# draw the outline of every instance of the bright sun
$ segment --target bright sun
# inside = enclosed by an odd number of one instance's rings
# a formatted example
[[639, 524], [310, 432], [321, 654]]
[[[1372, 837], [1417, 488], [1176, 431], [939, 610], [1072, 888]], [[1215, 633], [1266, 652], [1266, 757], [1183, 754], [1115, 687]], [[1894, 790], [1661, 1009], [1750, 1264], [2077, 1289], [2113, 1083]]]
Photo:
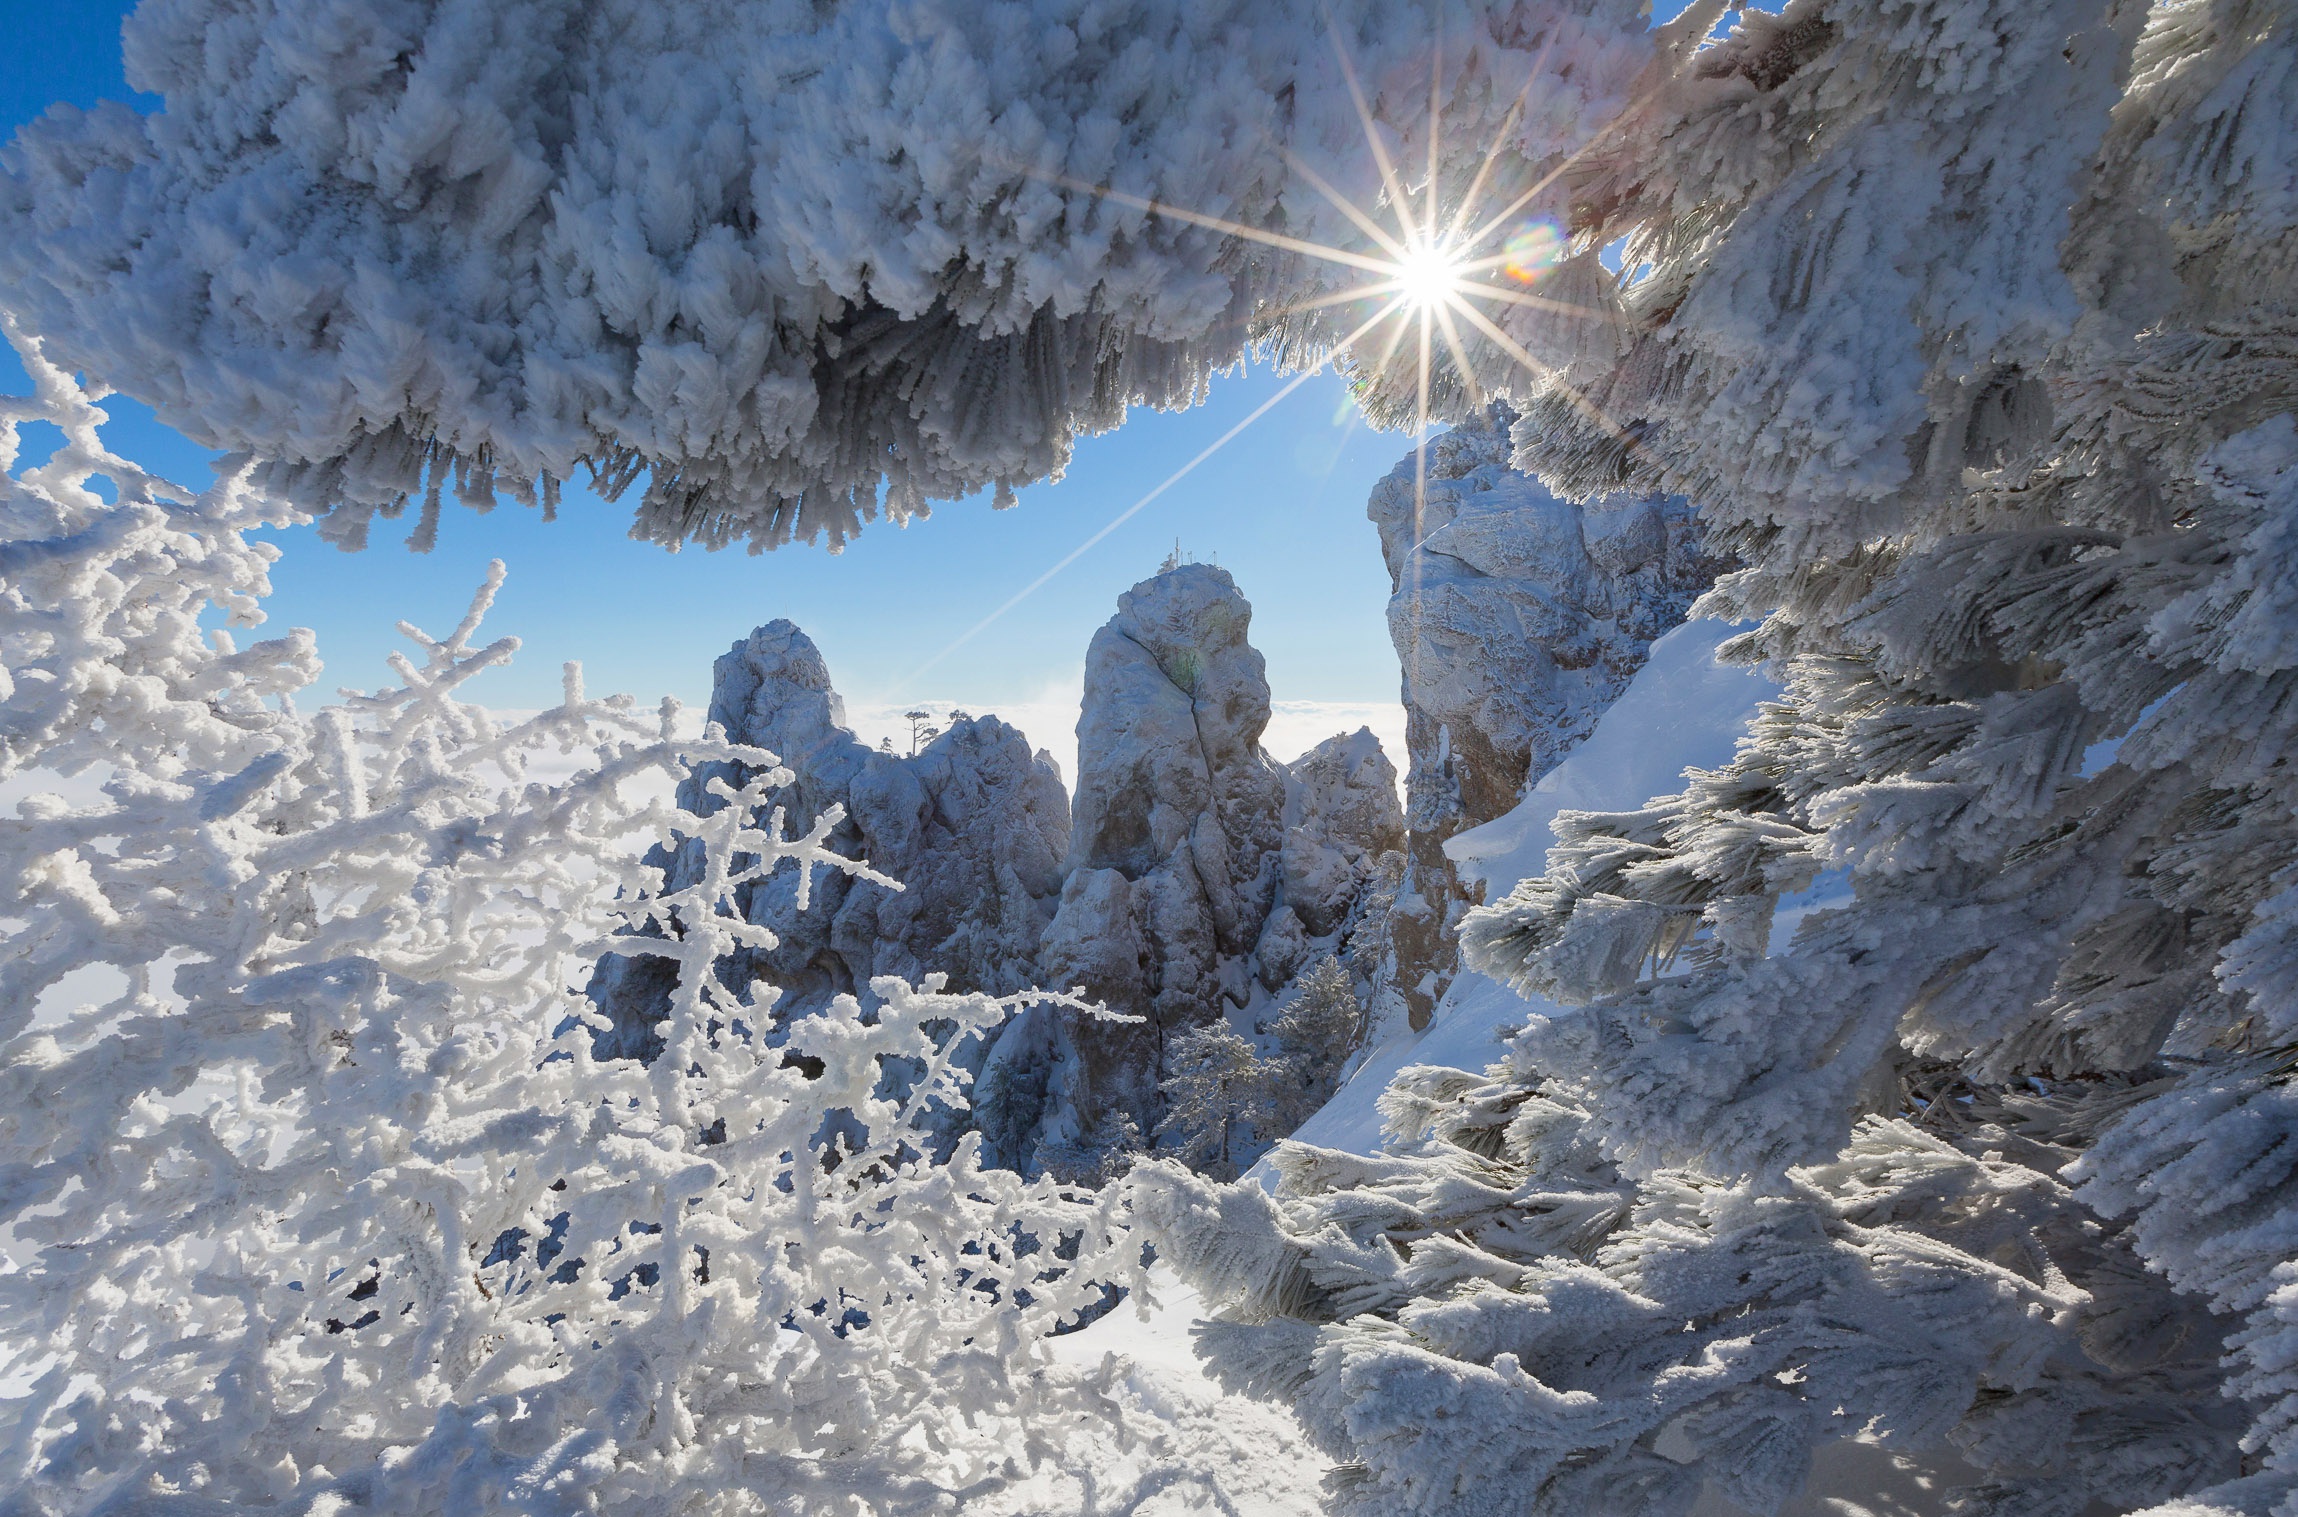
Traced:
[[1530, 210], [1579, 156], [1602, 139], [1593, 138], [1495, 212], [1480, 205], [1526, 101], [1510, 105], [1448, 219], [1444, 214], [1437, 61], [1432, 53], [1426, 180], [1411, 189], [1387, 149], [1339, 32], [1328, 32], [1385, 191], [1368, 206], [1357, 203], [1289, 150], [1284, 160], [1372, 245], [1345, 246], [1312, 241], [1064, 175], [1024, 168], [1031, 176], [1158, 216], [1354, 271], [1360, 281], [1288, 304], [1265, 304], [1254, 315], [1271, 322], [1316, 310], [1373, 305], [1371, 313], [1300, 369], [1274, 395], [912, 673], [912, 683], [1069, 566], [1308, 381], [1385, 328], [1376, 355], [1355, 351], [1352, 395], [1376, 392], [1400, 353], [1418, 368], [1414, 504], [1416, 519], [1425, 501], [1427, 444], [1439, 349], [1449, 356], [1460, 399], [1480, 408], [1491, 393], [1476, 370], [1469, 344], [1479, 339], [1565, 399], [1607, 435], [1630, 446], [1628, 434], [1499, 323], [1490, 307], [1532, 308], [1570, 319], [1609, 321], [1606, 311], [1554, 298], [1531, 288], [1567, 260], [1573, 244], [1557, 220]]
[[1460, 263], [1441, 246], [1425, 245], [1409, 250], [1396, 265], [1397, 288], [1410, 306], [1423, 309], [1442, 306], [1460, 290]]

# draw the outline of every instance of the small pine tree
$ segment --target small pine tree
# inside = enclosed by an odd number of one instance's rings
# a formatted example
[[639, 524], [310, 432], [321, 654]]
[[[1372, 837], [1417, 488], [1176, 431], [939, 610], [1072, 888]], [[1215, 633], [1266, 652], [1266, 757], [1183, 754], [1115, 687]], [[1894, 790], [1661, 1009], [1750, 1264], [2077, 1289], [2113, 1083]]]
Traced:
[[1169, 1046], [1163, 1091], [1169, 1107], [1156, 1132], [1174, 1155], [1201, 1173], [1220, 1179], [1234, 1179], [1240, 1170], [1237, 1148], [1240, 1124], [1250, 1124], [1258, 1135], [1271, 1127], [1274, 1067], [1259, 1057], [1250, 1041], [1236, 1033], [1223, 1019], [1180, 1033]]
[[1063, 1183], [1098, 1188], [1125, 1175], [1147, 1146], [1133, 1117], [1120, 1109], [1100, 1115], [1076, 1141], [1040, 1140], [1030, 1158], [1033, 1173], [1048, 1176]]
[[1277, 1126], [1266, 1135], [1272, 1139], [1295, 1128], [1333, 1096], [1341, 1069], [1364, 1035], [1365, 1007], [1356, 995], [1350, 976], [1334, 956], [1326, 955], [1297, 980], [1295, 993], [1268, 1030], [1275, 1036], [1279, 1052], [1272, 1084], [1272, 1116]]

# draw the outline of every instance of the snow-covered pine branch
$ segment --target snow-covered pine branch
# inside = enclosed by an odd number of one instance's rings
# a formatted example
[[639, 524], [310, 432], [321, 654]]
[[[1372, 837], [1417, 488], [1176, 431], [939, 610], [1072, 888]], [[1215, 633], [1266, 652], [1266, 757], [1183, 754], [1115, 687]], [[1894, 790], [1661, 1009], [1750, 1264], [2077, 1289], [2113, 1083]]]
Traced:
[[1036, 0], [1010, 5], [879, 0], [825, 7], [788, 0], [454, 0], [410, 6], [313, 6], [272, 0], [151, 0], [127, 22], [127, 78], [165, 100], [157, 114], [61, 108], [23, 133], [0, 165], [0, 289], [70, 362], [138, 395], [191, 437], [262, 456], [266, 486], [330, 515], [325, 531], [356, 544], [376, 511], [507, 492], [548, 503], [586, 465], [610, 496], [645, 475], [638, 530], [664, 543], [843, 541], [881, 510], [897, 521], [984, 485], [1009, 490], [1061, 471], [1075, 437], [1118, 425], [1130, 405], [1186, 406], [1254, 340], [1297, 360], [1320, 354], [1360, 318], [1279, 308], [1364, 274], [1212, 228], [1205, 217], [1354, 251], [1372, 246], [1316, 183], [1373, 206], [1384, 196], [1353, 97], [1356, 86], [1417, 196], [1429, 157], [1432, 64], [1439, 64], [1442, 180], [1464, 184], [1497, 140], [1492, 191], [1509, 197], [1624, 107], [1651, 50], [1634, 4], [1578, 0], [1532, 8], [1441, 0]]
[[[253, 626], [275, 549], [248, 534], [295, 518], [230, 459], [208, 491], [179, 490], [104, 450], [91, 397], [11, 326], [38, 394], [0, 401], [0, 780], [101, 785], [83, 804], [34, 792], [0, 828], [0, 1204], [9, 1263], [0, 1285], [13, 1359], [0, 1502], [21, 1511], [832, 1512], [981, 1509], [1055, 1450], [1052, 1429], [1124, 1443], [1106, 1387], [1050, 1362], [1046, 1336], [1139, 1267], [1116, 1201], [980, 1167], [974, 1139], [933, 1165], [912, 1125], [928, 1100], [963, 1104], [951, 1034], [1004, 1021], [1019, 1003], [878, 979], [872, 1018], [844, 997], [768, 1051], [703, 970], [754, 929], [729, 908], [741, 882], [778, 869], [867, 869], [761, 809], [784, 771], [763, 749], [674, 736], [672, 716], [587, 697], [570, 666], [564, 704], [508, 727], [460, 698], [459, 686], [517, 646], [475, 640], [500, 569], [450, 637], [422, 635], [396, 686], [305, 711], [295, 703], [319, 670], [308, 634], [248, 644], [201, 625], [211, 606]], [[681, 968], [652, 1064], [592, 1056], [597, 1019], [578, 987], [615, 928], [643, 917]], [[700, 820], [662, 799], [694, 765], [741, 767], [751, 780]], [[691, 887], [663, 894], [634, 860], [677, 828], [706, 858]], [[46, 463], [17, 469], [24, 422], [53, 422], [67, 441]], [[921, 1071], [896, 1097], [880, 1076], [889, 1061]]]
[[[1383, 1160], [1281, 1149], [1274, 1200], [1147, 1171], [1170, 1257], [1231, 1306], [1207, 1341], [1229, 1374], [1291, 1395], [1355, 1471], [1342, 1493], [1364, 1511], [1678, 1513], [1711, 1490], [1764, 1513], [1865, 1444], [1927, 1462], [1967, 1512], [2035, 1514], [2152, 1506], [2187, 1517], [2297, 1512], [2298, 1114], [2290, 1086], [2298, 1037], [2298, 782], [2290, 764], [2298, 690], [2298, 261], [2298, 7], [2272, 0], [1794, 3], [1683, 59], [1654, 98], [1569, 169], [1577, 245], [1623, 244], [1621, 349], [1516, 387], [1518, 461], [1564, 491], [1678, 491], [1701, 503], [1715, 549], [1739, 556], [1705, 610], [1763, 622], [1733, 650], [1786, 685], [1731, 763], [1632, 813], [1562, 816], [1547, 873], [1467, 919], [1467, 963], [1578, 1010], [1536, 1017], [1492, 1071], [1410, 1073], [1388, 1097], [1397, 1147]], [[1774, 934], [1776, 904], [1821, 880], [1847, 902]]]

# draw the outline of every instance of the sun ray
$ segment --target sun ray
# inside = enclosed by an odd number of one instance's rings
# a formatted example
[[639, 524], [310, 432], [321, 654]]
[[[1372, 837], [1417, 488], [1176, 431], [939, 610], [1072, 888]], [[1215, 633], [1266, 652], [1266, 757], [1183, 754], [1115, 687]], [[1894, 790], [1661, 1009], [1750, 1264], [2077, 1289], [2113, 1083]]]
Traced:
[[1367, 392], [1377, 390], [1404, 338], [1409, 333], [1409, 323], [1400, 321], [1393, 327], [1376, 363], [1365, 383]]
[[1486, 396], [1482, 385], [1477, 378], [1453, 321], [1450, 307], [1456, 301], [1444, 301], [1433, 306], [1433, 313], [1454, 361], [1457, 372], [1469, 391], [1471, 403], [1481, 409], [1486, 403]]
[[1358, 300], [1401, 293], [1404, 281], [1390, 278], [1288, 303], [1255, 315], [1278, 318], [1349, 303]]
[[1289, 251], [1372, 272], [1394, 276], [1395, 262], [1272, 232], [1224, 218], [1211, 216], [1107, 186], [1094, 185], [1074, 177], [1024, 166], [1022, 171], [1032, 177], [1190, 224]]
[[[1415, 476], [1413, 536], [1416, 541], [1426, 537], [1425, 519], [1427, 476], [1427, 454], [1431, 369], [1430, 333], [1431, 313], [1425, 305], [1419, 313], [1418, 394], [1415, 442]], [[1422, 684], [1421, 650], [1422, 642], [1417, 619], [1422, 602], [1420, 575], [1423, 555], [1414, 555], [1415, 591], [1412, 601], [1415, 617], [1413, 686]]]
[[1436, 230], [1438, 206], [1442, 103], [1442, 28], [1440, 20], [1431, 46], [1428, 122], [1428, 157], [1425, 198], [1425, 222], [1420, 247], [1432, 250], [1440, 247]]
[[1499, 149], [1522, 109], [1525, 95], [1521, 94], [1504, 115], [1490, 145], [1443, 234], [1443, 240], [1448, 246], [1457, 242], [1462, 228], [1496, 161]]
[[1506, 303], [1588, 320], [1609, 320], [1607, 313], [1595, 308], [1520, 291], [1510, 290], [1483, 284], [1462, 284], [1455, 292], [1465, 296], [1494, 299]]
[[1454, 265], [1462, 275], [1482, 274], [1507, 265], [1511, 260], [1510, 255], [1505, 252], [1478, 257], [1458, 259]]
[[1327, 36], [1341, 68], [1368, 144], [1396, 212], [1400, 228], [1409, 228], [1407, 209], [1409, 202], [1397, 173], [1380, 138], [1376, 123], [1345, 45], [1327, 10], [1325, 15]]
[[[1430, 422], [1430, 401], [1432, 360], [1432, 312], [1424, 307], [1419, 313], [1417, 339], [1419, 352], [1416, 418], [1416, 476], [1424, 476], [1427, 432]], [[1424, 477], [1416, 486], [1416, 493], [1424, 488]]]
[[1639, 97], [1578, 148], [1567, 154], [1527, 190], [1460, 242], [1460, 251], [1467, 251], [1480, 245], [1496, 230], [1505, 225], [1520, 211], [1543, 193], [1576, 162], [1605, 140], [1609, 133], [1625, 123], [1660, 95], [1664, 86], [1657, 86]]
[[939, 664], [1042, 587], [1136, 515], [1341, 356], [1366, 333], [1403, 306], [1401, 296], [1346, 335], [1316, 363], [1293, 377], [1276, 393], [1083, 542], [906, 676], [899, 687], [910, 687]]
[[1558, 370], [1540, 360], [1482, 313], [1462, 302], [1459, 311], [1538, 377], [1565, 396], [1569, 403], [1613, 439], [1633, 448], [1637, 445], [1625, 428], [1605, 413], [1575, 387], [1569, 384]]

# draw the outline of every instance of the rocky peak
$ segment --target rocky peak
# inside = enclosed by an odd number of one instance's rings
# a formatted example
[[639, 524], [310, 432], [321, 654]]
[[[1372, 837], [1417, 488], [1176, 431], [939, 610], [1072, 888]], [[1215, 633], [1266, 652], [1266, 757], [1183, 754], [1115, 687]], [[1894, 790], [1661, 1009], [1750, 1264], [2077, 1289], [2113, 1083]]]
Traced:
[[1287, 767], [1283, 857], [1283, 896], [1311, 936], [1323, 936], [1339, 930], [1382, 855], [1402, 848], [1406, 837], [1394, 766], [1369, 728], [1328, 738]]
[[[797, 819], [844, 807], [832, 844], [904, 882], [903, 891], [818, 874], [809, 911], [796, 910], [794, 873], [753, 885], [741, 904], [747, 918], [776, 932], [778, 946], [730, 955], [718, 974], [739, 997], [761, 982], [781, 989], [767, 1028], [867, 988], [871, 975], [949, 973], [954, 989], [1076, 988], [1143, 1021], [1119, 1026], [1040, 1006], [1019, 1014], [980, 1051], [974, 1115], [993, 1161], [1090, 1178], [1158, 1128], [1172, 1036], [1273, 1001], [1316, 957], [1346, 951], [1371, 902], [1394, 894], [1405, 827], [1393, 767], [1369, 730], [1332, 737], [1288, 769], [1260, 747], [1271, 705], [1263, 658], [1248, 641], [1252, 609], [1224, 570], [1190, 563], [1132, 586], [1091, 642], [1078, 728], [1080, 773], [1072, 802], [1051, 759], [997, 717], [960, 718], [913, 757], [866, 748], [849, 729], [820, 651], [788, 621], [762, 626], [717, 662], [709, 717], [735, 738], [776, 752], [794, 777], [777, 800]], [[616, 1025], [601, 1051], [646, 1057], [670, 990], [667, 960], [607, 955], [590, 990]], [[675, 887], [692, 879], [700, 859], [658, 850], [651, 858]], [[715, 807], [698, 773], [680, 792], [689, 810]]]
[[1213, 817], [1225, 861], [1206, 880], [1216, 898], [1251, 889], [1265, 858], [1280, 842], [1284, 773], [1259, 747], [1271, 711], [1264, 659], [1247, 641], [1251, 610], [1230, 576], [1218, 567], [1188, 563], [1145, 580], [1120, 596], [1117, 614], [1097, 632], [1089, 646], [1078, 734], [1078, 774], [1070, 868], [1115, 868], [1135, 879], [1148, 874], [1189, 845], [1201, 818]]
[[1264, 660], [1247, 640], [1251, 609], [1225, 570], [1189, 563], [1158, 574], [1122, 594], [1116, 615], [1092, 638], [1086, 664], [1068, 877], [1040, 959], [1049, 984], [1080, 985], [1115, 1008], [1147, 1017], [1143, 1027], [1076, 1029], [1084, 1075], [1102, 1104], [1123, 1106], [1144, 1129], [1154, 1124], [1160, 1051], [1167, 1031], [1203, 1022], [1248, 998], [1249, 955], [1264, 925], [1281, 876], [1286, 772], [1259, 747], [1270, 710]]
[[[872, 975], [947, 972], [953, 988], [1007, 994], [1033, 983], [1037, 948], [1059, 890], [1069, 839], [1068, 799], [1051, 756], [1032, 751], [1021, 732], [993, 717], [960, 719], [914, 757], [872, 750], [852, 733], [819, 649], [795, 624], [780, 619], [759, 628], [716, 661], [708, 717], [733, 739], [775, 752], [794, 777], [776, 799], [801, 826], [836, 804], [846, 811], [830, 845], [904, 882], [900, 893], [837, 873], [816, 872], [808, 911], [796, 909], [796, 873], [788, 868], [746, 889], [740, 903], [748, 921], [770, 927], [781, 940], [773, 949], [740, 950], [719, 966], [719, 978], [740, 997], [759, 979], [780, 989], [775, 1021], [817, 1009], [838, 993], [865, 993]], [[670, 992], [667, 960], [609, 954], [594, 977], [590, 994], [615, 1024], [601, 1051], [645, 1055]], [[701, 862], [691, 845], [648, 855], [674, 889], [691, 882]], [[702, 815], [722, 804], [705, 787], [726, 765], [699, 768], [679, 789], [680, 805]]]

